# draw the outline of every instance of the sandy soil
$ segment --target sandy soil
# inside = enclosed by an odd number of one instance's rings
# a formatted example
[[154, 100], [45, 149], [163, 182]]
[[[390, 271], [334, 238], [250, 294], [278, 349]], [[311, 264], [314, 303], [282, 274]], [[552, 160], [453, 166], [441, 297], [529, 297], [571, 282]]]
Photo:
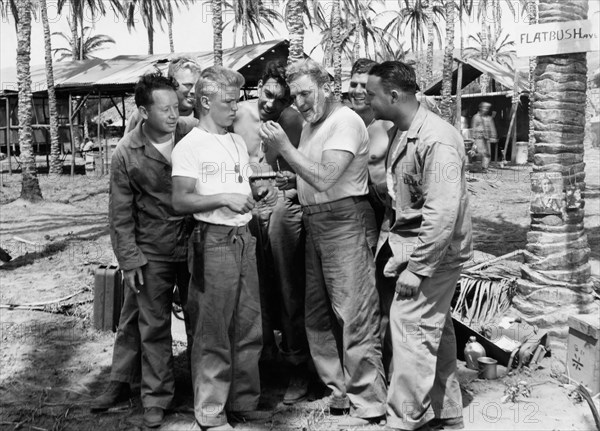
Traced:
[[[65, 430], [117, 430], [142, 429], [139, 396], [104, 414], [89, 414], [88, 402], [103, 389], [109, 375], [114, 335], [110, 332], [99, 332], [92, 327], [93, 271], [100, 264], [113, 264], [107, 225], [107, 178], [82, 176], [57, 178], [39, 177], [45, 201], [37, 204], [26, 203], [17, 198], [20, 191], [20, 177], [4, 173], [0, 194], [0, 245], [13, 256], [13, 260], [0, 266], [0, 304], [38, 304], [74, 295], [60, 304], [36, 305], [43, 310], [0, 309], [0, 429]], [[582, 430], [595, 429], [589, 406], [572, 395], [572, 389], [552, 376], [552, 370], [560, 369], [560, 355], [543, 359], [539, 370], [525, 370], [508, 377], [500, 366], [498, 381], [483, 381], [461, 363], [459, 372], [463, 392], [466, 429], [477, 430]], [[478, 256], [501, 255], [524, 247], [529, 223], [529, 167], [494, 168], [490, 174], [472, 174], [470, 183], [476, 249], [482, 252]], [[293, 407], [284, 407], [281, 403], [287, 377], [283, 368], [275, 366], [267, 371], [263, 404], [273, 412], [266, 423], [236, 424], [236, 429], [323, 430], [336, 429], [336, 417], [325, 414], [322, 393], [315, 384], [313, 399]], [[590, 149], [586, 154], [588, 186], [585, 223], [592, 252], [593, 272], [597, 278], [600, 273], [600, 155], [597, 149]], [[175, 341], [177, 397], [175, 406], [162, 430], [186, 430], [192, 426], [192, 392], [183, 343]], [[523, 380], [530, 386], [530, 396], [513, 403], [501, 403], [505, 388]]]

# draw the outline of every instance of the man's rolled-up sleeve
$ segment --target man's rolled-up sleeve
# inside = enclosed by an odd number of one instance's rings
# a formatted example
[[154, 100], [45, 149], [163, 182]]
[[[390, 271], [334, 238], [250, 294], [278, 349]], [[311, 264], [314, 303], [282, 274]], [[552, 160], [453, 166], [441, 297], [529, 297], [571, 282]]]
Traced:
[[430, 146], [424, 155], [423, 188], [425, 199], [422, 209], [422, 223], [416, 246], [410, 256], [407, 269], [416, 274], [429, 277], [436, 271], [444, 257], [451, 242], [461, 203], [462, 183], [462, 170], [463, 162], [456, 148], [450, 145], [437, 142]]
[[111, 240], [114, 252], [120, 267], [123, 270], [131, 270], [142, 266], [146, 264], [147, 260], [143, 253], [136, 244], [135, 231], [134, 204], [133, 193], [125, 166], [125, 162], [123, 156], [120, 151], [116, 151], [112, 158], [111, 165], [109, 200], [109, 227]]

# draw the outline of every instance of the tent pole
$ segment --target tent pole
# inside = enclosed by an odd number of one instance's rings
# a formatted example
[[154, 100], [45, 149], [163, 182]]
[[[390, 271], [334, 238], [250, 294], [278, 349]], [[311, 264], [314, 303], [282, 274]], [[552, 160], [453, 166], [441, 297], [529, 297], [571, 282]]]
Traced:
[[9, 174], [12, 174], [11, 150], [11, 146], [10, 137], [11, 137], [10, 130], [10, 104], [8, 96], [5, 100], [6, 100], [6, 124], [7, 128], [6, 131], [7, 153], [8, 160]]
[[455, 122], [455, 126], [460, 133], [461, 131], [462, 105], [462, 89], [463, 67], [463, 62], [459, 60], [458, 65], [457, 81], [456, 92], [456, 107]]
[[74, 145], [73, 126], [73, 116], [72, 97], [72, 93], [69, 93], [69, 128], [70, 132], [71, 152], [71, 175], [73, 178], [75, 171], [75, 149]]

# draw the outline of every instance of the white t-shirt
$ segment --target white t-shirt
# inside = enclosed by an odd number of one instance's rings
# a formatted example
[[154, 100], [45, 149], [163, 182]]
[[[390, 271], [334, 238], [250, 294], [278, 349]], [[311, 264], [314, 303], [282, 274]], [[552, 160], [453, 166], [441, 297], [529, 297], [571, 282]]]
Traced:
[[[327, 150], [341, 150], [351, 152], [355, 156], [346, 169], [333, 186], [323, 192], [319, 192], [299, 176], [297, 180], [300, 204], [306, 205], [319, 204], [333, 201], [348, 197], [366, 195], [368, 191], [368, 175], [369, 139], [367, 130], [361, 118], [350, 108], [343, 106], [332, 113], [322, 122], [314, 126], [307, 122], [303, 128], [298, 150], [312, 161], [320, 163], [322, 159], [322, 153]], [[326, 167], [326, 171], [319, 174], [326, 180], [328, 174], [334, 174], [336, 166]]]
[[386, 169], [386, 181], [388, 193], [391, 198], [395, 201], [396, 197], [395, 192], [396, 194], [396, 178], [392, 171], [391, 166], [393, 162], [398, 156], [398, 152], [401, 147], [402, 141], [406, 139], [407, 131], [400, 132], [399, 129], [393, 139], [391, 146], [391, 153], [388, 161], [388, 165]]
[[[184, 137], [175, 147], [172, 154], [172, 176], [181, 176], [197, 179], [195, 191], [198, 195], [205, 196], [226, 193], [235, 193], [251, 196], [251, 190], [248, 178], [252, 173], [246, 144], [241, 136], [231, 133], [220, 135], [210, 133], [195, 127], [191, 132]], [[236, 213], [225, 207], [221, 207], [214, 210], [194, 214], [195, 219], [214, 224], [232, 226], [242, 226], [248, 223], [252, 217], [251, 213], [241, 214]], [[234, 166], [239, 163], [239, 174]], [[240, 177], [243, 182], [238, 182]]]

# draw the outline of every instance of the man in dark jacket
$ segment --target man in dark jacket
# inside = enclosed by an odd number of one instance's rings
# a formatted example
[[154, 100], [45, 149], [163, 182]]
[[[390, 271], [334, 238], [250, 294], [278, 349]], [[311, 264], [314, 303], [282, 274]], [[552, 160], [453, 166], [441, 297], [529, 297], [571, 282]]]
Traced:
[[171, 308], [174, 285], [187, 286], [189, 279], [186, 261], [187, 241], [185, 218], [175, 213], [171, 205], [171, 155], [176, 135], [185, 134], [187, 126], [180, 122], [175, 80], [156, 74], [142, 76], [136, 87], [135, 100], [143, 121], [120, 141], [112, 157], [109, 204], [109, 219], [111, 242], [127, 287], [114, 348], [111, 381], [105, 393], [95, 400], [92, 410], [101, 411], [109, 408], [129, 395], [130, 385], [138, 380], [141, 367], [141, 396], [144, 409], [144, 424], [149, 427], [160, 426], [166, 410], [173, 401], [174, 389], [171, 326]]

